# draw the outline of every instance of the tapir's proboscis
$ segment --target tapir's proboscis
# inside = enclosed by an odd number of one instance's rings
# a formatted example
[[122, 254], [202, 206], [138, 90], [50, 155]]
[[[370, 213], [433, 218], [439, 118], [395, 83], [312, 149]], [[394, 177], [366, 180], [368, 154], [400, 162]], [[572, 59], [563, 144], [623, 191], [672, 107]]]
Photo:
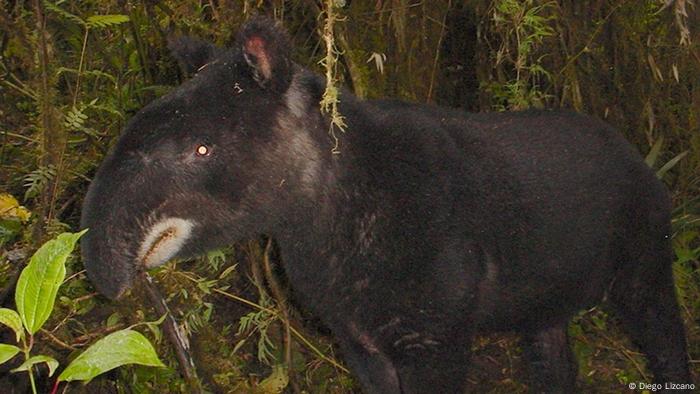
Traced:
[[387, 100], [360, 100], [342, 89], [339, 110], [348, 125], [344, 133], [337, 133], [340, 153], [334, 153], [329, 117], [318, 110], [326, 80], [292, 61], [289, 35], [272, 20], [257, 16], [242, 27], [233, 48], [223, 49], [191, 37], [171, 41], [173, 55], [195, 76], [135, 114], [99, 168], [86, 196], [81, 225], [90, 229], [81, 242], [83, 258], [91, 282], [103, 295], [116, 300], [130, 288], [137, 273], [172, 259], [187, 258], [262, 234], [274, 239], [295, 302], [330, 330], [342, 357], [365, 393], [462, 393], [469, 364], [470, 340], [476, 335], [512, 331], [520, 335], [532, 391], [568, 393], [575, 389], [576, 363], [568, 342], [567, 327], [572, 316], [605, 300], [644, 356], [656, 383], [691, 384], [685, 336], [673, 283], [669, 193], [631, 144], [605, 122], [569, 111], [534, 111], [474, 114], [452, 109]]

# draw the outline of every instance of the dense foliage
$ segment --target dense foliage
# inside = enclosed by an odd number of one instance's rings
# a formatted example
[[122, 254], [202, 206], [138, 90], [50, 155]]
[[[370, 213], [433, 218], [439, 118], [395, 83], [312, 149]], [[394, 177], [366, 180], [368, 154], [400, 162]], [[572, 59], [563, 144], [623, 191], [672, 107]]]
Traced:
[[[700, 359], [700, 32], [700, 10], [689, 0], [449, 0], [293, 1], [271, 0], [28, 1], [12, 0], [0, 3], [0, 308], [13, 308], [15, 282], [33, 250], [49, 238], [68, 230], [77, 231], [81, 202], [92, 174], [130, 116], [150, 101], [175, 87], [184, 77], [167, 51], [167, 37], [191, 33], [223, 46], [231, 43], [240, 23], [255, 12], [272, 15], [289, 29], [297, 49], [295, 60], [350, 87], [361, 98], [393, 97], [483, 111], [565, 107], [596, 115], [618, 128], [634, 143], [673, 192], [675, 271], [693, 361]], [[191, 340], [196, 363], [205, 388], [215, 392], [276, 392], [280, 390], [351, 393], [355, 384], [334, 355], [331, 341], [301, 312], [286, 306], [284, 282], [276, 279], [276, 259], [264, 242], [254, 241], [211, 253], [196, 261], [168, 265], [154, 274]], [[36, 332], [35, 350], [66, 365], [97, 339], [139, 322], [157, 320], [160, 316], [142, 306], [135, 297], [120, 304], [109, 303], [96, 294], [85, 277], [80, 260], [70, 257], [52, 316]], [[643, 359], [620, 331], [614, 317], [604, 307], [582, 312], [570, 328], [581, 372], [578, 379], [585, 391], [618, 392], [628, 382], [650, 381]], [[143, 331], [154, 343], [167, 368], [127, 367], [95, 379], [88, 387], [70, 383], [69, 391], [104, 392], [177, 392], [187, 390], [185, 381], [178, 376], [176, 356], [156, 325], [148, 324]], [[472, 391], [522, 391], [524, 373], [516, 338], [495, 335], [474, 342], [474, 369], [468, 380]], [[0, 365], [0, 385], [25, 393], [30, 384], [25, 375], [8, 373], [23, 360]], [[49, 391], [54, 382], [44, 366], [37, 364], [39, 391]], [[0, 343], [13, 343], [14, 332], [2, 328]], [[333, 110], [333, 90], [325, 103]], [[330, 6], [334, 23], [328, 28]]]

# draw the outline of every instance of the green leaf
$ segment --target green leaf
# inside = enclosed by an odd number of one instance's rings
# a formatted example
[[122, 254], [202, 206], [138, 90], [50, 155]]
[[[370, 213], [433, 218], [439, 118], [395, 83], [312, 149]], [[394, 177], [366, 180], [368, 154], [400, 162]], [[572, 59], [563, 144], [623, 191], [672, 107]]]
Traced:
[[277, 394], [282, 392], [287, 386], [289, 382], [289, 378], [287, 368], [283, 365], [273, 365], [272, 373], [259, 384], [257, 388], [263, 393], [268, 394]]
[[670, 160], [657, 171], [656, 174], [659, 179], [663, 178], [666, 173], [671, 169], [682, 159], [688, 154], [688, 151], [683, 151], [685, 152], [680, 153]]
[[168, 315], [167, 313], [164, 313], [158, 320], [150, 322], [145, 322], [141, 324], [144, 324], [150, 330], [153, 335], [156, 342], [157, 343], [159, 343], [162, 337], [162, 332], [159, 326], [166, 319]]
[[17, 312], [11, 309], [5, 308], [0, 308], [0, 323], [5, 325], [12, 329], [15, 333], [16, 337], [16, 341], [19, 342], [23, 334], [23, 330], [22, 323], [21, 319]]
[[237, 269], [237, 264], [233, 264], [227, 268], [219, 275], [219, 279], [222, 279], [229, 275], [232, 272]]
[[59, 377], [58, 381], [72, 381], [77, 380], [88, 381], [105, 372], [126, 364], [138, 364], [150, 366], [164, 367], [149, 341], [141, 333], [128, 329], [115, 332], [96, 342], [69, 364]]
[[19, 348], [13, 345], [5, 344], [0, 344], [0, 364], [4, 363], [9, 360], [13, 358], [20, 350]]
[[0, 248], [6, 243], [11, 242], [16, 236], [20, 234], [22, 228], [20, 220], [14, 219], [6, 219], [0, 218]]
[[681, 264], [685, 263], [689, 261], [695, 261], [700, 255], [700, 248], [695, 249], [691, 249], [683, 247], [680, 247], [675, 249], [676, 258], [678, 263]]
[[99, 27], [106, 27], [121, 24], [125, 22], [129, 21], [129, 17], [126, 15], [114, 14], [116, 15], [94, 15], [87, 18], [87, 25], [92, 28]]
[[52, 376], [59, 364], [55, 359], [49, 356], [43, 355], [37, 355], [31, 357], [18, 367], [10, 371], [13, 372], [28, 371], [33, 365], [41, 363], [46, 363], [49, 369], [49, 376]]
[[661, 149], [663, 145], [664, 139], [661, 135], [654, 144], [647, 155], [644, 160], [649, 167], [653, 167], [657, 159]]
[[29, 263], [22, 272], [18, 280], [15, 293], [15, 298], [17, 309], [26, 329], [32, 334], [36, 333], [46, 321], [52, 312], [57, 292], [65, 277], [65, 261], [73, 250], [76, 242], [87, 230], [76, 233], [64, 233], [42, 245], [32, 257]]
[[106, 325], [107, 327], [116, 325], [122, 318], [121, 314], [119, 312], [115, 312], [109, 316], [106, 322]]

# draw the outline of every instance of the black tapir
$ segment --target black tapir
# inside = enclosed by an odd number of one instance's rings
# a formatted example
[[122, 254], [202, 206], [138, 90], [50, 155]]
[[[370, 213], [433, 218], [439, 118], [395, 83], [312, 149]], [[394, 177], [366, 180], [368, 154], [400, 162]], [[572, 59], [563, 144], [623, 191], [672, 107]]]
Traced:
[[181, 39], [170, 44], [176, 56], [196, 76], [135, 114], [96, 174], [84, 202], [82, 226], [91, 229], [82, 240], [83, 260], [95, 288], [108, 297], [118, 299], [132, 284], [135, 273], [174, 258], [183, 258], [261, 234], [275, 238], [295, 300], [331, 330], [345, 361], [366, 393], [460, 393], [469, 363], [470, 338], [479, 333], [514, 331], [522, 335], [524, 352], [532, 367], [533, 391], [568, 392], [575, 387], [576, 367], [567, 339], [567, 323], [574, 314], [608, 297], [637, 346], [645, 353], [656, 382], [690, 383], [686, 342], [672, 279], [669, 193], [631, 145], [617, 132], [596, 118], [564, 111], [471, 114], [451, 109], [393, 101], [361, 101], [345, 90], [340, 95], [340, 111], [348, 123], [345, 133], [338, 133], [340, 154], [333, 154], [328, 117], [318, 110], [326, 80], [291, 61], [288, 33], [269, 19], [258, 17], [243, 25], [234, 48], [221, 49], [195, 39]]

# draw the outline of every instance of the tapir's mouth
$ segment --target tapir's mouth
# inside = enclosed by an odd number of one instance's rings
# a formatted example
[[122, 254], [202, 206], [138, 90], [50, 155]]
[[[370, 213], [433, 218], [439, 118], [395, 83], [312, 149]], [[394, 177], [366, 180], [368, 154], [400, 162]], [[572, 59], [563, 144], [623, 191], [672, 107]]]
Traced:
[[163, 264], [173, 257], [177, 255], [191, 235], [191, 231], [194, 225], [192, 221], [180, 218], [171, 217], [160, 220], [149, 228], [139, 248], [138, 261], [146, 268], [153, 268]]

